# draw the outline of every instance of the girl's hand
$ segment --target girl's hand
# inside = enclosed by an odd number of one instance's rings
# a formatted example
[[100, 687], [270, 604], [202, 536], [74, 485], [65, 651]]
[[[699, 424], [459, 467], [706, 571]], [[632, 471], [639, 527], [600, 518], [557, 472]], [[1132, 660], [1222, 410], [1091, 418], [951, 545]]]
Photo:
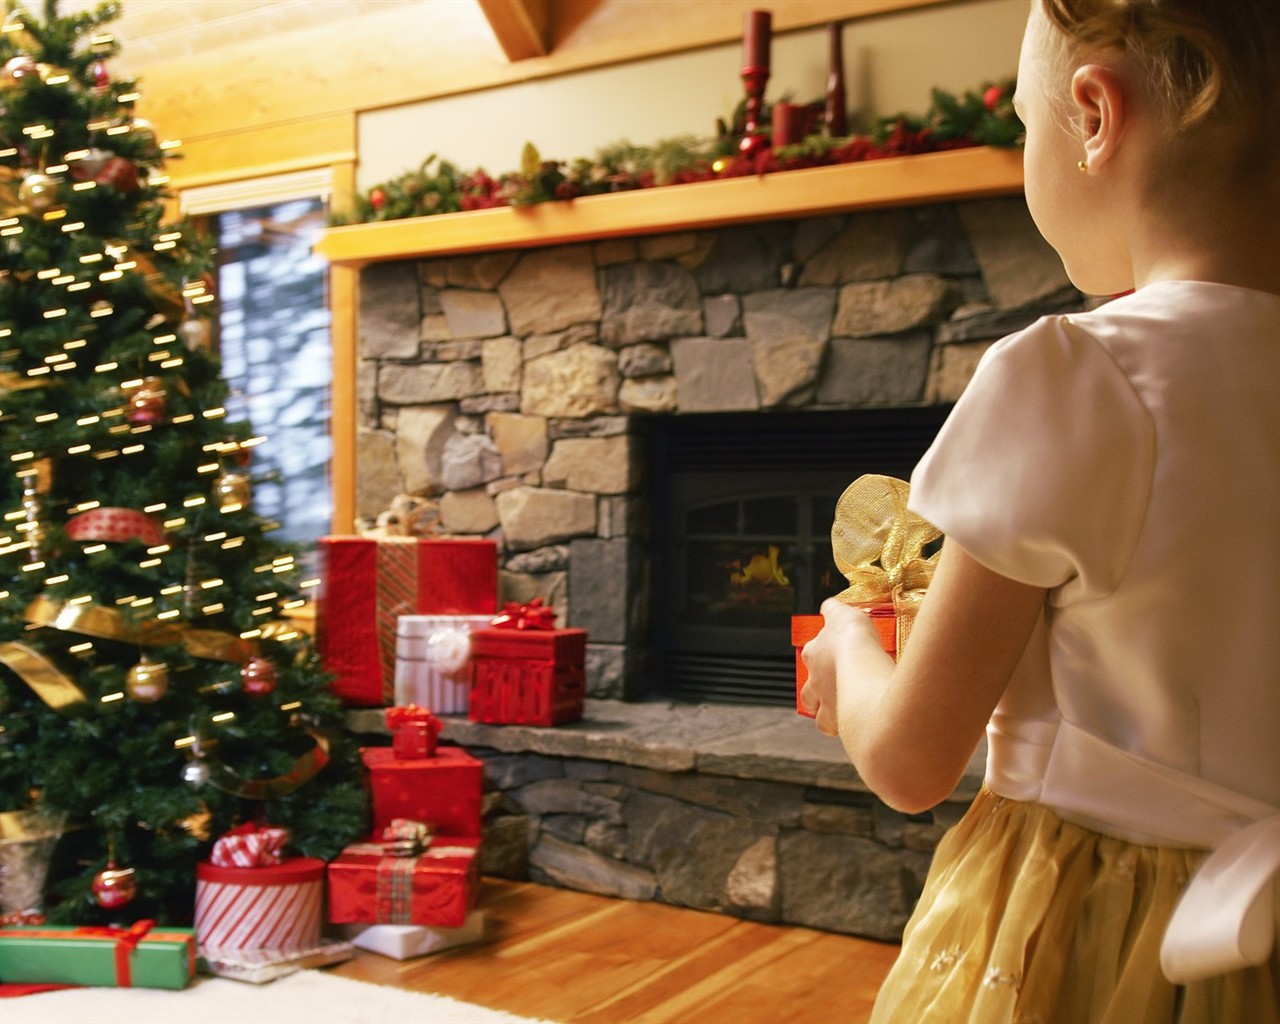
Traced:
[[869, 616], [861, 610], [832, 598], [826, 600], [821, 607], [824, 623], [822, 630], [802, 648], [801, 656], [809, 675], [800, 695], [802, 704], [814, 714], [818, 729], [826, 735], [838, 735], [837, 665], [848, 659], [849, 664], [855, 665], [877, 654], [886, 658], [878, 634]]

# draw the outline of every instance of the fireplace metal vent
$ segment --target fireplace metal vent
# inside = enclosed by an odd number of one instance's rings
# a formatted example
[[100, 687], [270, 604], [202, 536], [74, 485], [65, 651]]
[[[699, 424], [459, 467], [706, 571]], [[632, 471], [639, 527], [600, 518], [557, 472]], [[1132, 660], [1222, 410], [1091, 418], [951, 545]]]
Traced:
[[816, 612], [821, 600], [842, 587], [830, 553], [830, 526], [836, 500], [850, 481], [867, 472], [906, 478], [933, 439], [948, 410], [940, 405], [831, 412], [727, 414], [668, 417], [651, 421], [654, 646], [661, 693], [677, 699], [783, 705], [794, 701], [794, 652], [790, 643], [790, 615]]

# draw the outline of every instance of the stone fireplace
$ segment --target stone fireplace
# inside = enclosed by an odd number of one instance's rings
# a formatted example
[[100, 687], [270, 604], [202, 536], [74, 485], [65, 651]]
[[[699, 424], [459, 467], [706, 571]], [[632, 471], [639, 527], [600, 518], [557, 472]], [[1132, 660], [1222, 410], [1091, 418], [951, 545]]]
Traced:
[[[827, 589], [821, 544], [835, 494], [863, 471], [906, 475], [990, 342], [1048, 312], [1080, 309], [1084, 302], [1030, 222], [1020, 197], [938, 203], [598, 240], [373, 263], [360, 272], [358, 319], [357, 513], [369, 524], [401, 493], [436, 501], [443, 532], [498, 538], [502, 600], [547, 599], [565, 624], [588, 630], [588, 711], [584, 722], [554, 729], [481, 726], [461, 718], [447, 720], [444, 735], [486, 759], [485, 871], [588, 890], [893, 939], [909, 914], [937, 837], [963, 810], [982, 771], [979, 763], [954, 798], [923, 817], [898, 815], [867, 793], [838, 748], [792, 712], [789, 611], [809, 611]], [[680, 664], [723, 655], [690, 652], [686, 640], [709, 625], [695, 613], [720, 601], [719, 579], [690, 588], [689, 551], [702, 544], [716, 572], [754, 579], [762, 569], [786, 578], [792, 593], [768, 596], [766, 622], [755, 611], [726, 676], [760, 675], [747, 687], [713, 692], [681, 676]], [[353, 715], [354, 726], [376, 742], [377, 712]], [[690, 478], [711, 488], [687, 499]], [[748, 439], [764, 446], [743, 464]], [[828, 882], [850, 895], [833, 902]]]

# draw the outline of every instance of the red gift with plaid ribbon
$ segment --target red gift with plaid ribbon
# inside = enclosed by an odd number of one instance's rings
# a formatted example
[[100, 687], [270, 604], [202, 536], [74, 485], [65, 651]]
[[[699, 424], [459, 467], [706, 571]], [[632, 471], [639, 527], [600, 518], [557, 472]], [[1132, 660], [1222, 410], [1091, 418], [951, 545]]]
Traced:
[[469, 710], [470, 720], [492, 724], [554, 725], [580, 720], [584, 711], [586, 630], [554, 627], [554, 612], [537, 600], [527, 605], [507, 605], [490, 628], [472, 630], [472, 686]]
[[437, 837], [420, 853], [408, 856], [390, 854], [382, 843], [365, 843], [348, 846], [328, 867], [329, 921], [335, 924], [358, 923], [416, 925], [453, 928], [463, 926], [477, 899], [479, 879], [477, 856], [479, 841], [476, 837]]
[[327, 537], [318, 541], [321, 587], [316, 609], [316, 640], [325, 668], [335, 675], [334, 691], [348, 706], [383, 706], [393, 703], [398, 616], [416, 614], [463, 615], [493, 614], [496, 608], [497, 548], [495, 541], [470, 538], [387, 538]]

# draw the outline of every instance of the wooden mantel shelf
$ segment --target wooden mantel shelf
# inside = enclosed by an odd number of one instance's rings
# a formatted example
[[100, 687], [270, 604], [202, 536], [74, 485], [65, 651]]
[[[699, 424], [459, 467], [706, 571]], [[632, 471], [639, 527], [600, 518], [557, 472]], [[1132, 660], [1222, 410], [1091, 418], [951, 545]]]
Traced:
[[560, 244], [603, 238], [679, 231], [767, 220], [815, 216], [881, 207], [903, 206], [1017, 193], [1023, 185], [1021, 152], [983, 147], [624, 192], [521, 207], [507, 207], [337, 227], [326, 230], [315, 251], [334, 265], [356, 269], [376, 262]]

